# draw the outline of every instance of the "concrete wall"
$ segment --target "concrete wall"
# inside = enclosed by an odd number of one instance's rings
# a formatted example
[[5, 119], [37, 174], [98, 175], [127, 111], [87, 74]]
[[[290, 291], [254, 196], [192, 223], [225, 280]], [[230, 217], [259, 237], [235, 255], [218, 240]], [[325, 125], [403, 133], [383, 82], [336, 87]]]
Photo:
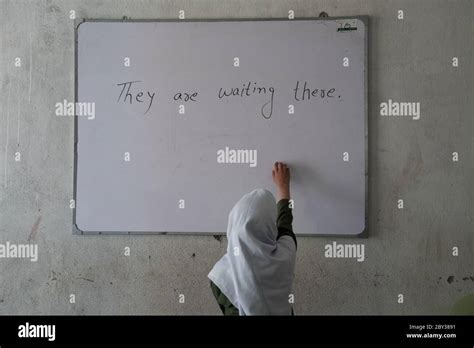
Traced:
[[[463, 295], [474, 292], [474, 271], [472, 215], [472, 22], [472, 1], [371, 1], [365, 0], [343, 1], [266, 1], [93, 1], [0, 0], [0, 243], [38, 243], [39, 261], [0, 258], [0, 314], [220, 314], [211, 294], [206, 274], [225, 250], [227, 240], [204, 236], [76, 236], [71, 233], [71, 208], [73, 169], [73, 119], [54, 116], [54, 104], [64, 99], [72, 100], [74, 94], [73, 21], [68, 18], [72, 8], [78, 17], [101, 18], [176, 18], [178, 10], [185, 9], [187, 18], [284, 17], [292, 8], [298, 17], [314, 17], [324, 10], [331, 16], [370, 15], [369, 52], [369, 130], [370, 236], [365, 243], [366, 261], [360, 262], [350, 259], [329, 259], [324, 257], [324, 245], [333, 241], [327, 238], [300, 238], [294, 287], [296, 314], [446, 314], [454, 302]], [[379, 116], [379, 103], [389, 100], [421, 102], [421, 120]], [[453, 68], [451, 62], [454, 56], [459, 58], [459, 67]], [[404, 199], [404, 210], [397, 209], [398, 198]], [[404, 304], [397, 304], [397, 294], [404, 294]], [[398, 9], [404, 10], [404, 20], [397, 20]], [[14, 67], [15, 56], [22, 59], [21, 67]], [[69, 294], [76, 294], [76, 304], [69, 303]], [[178, 303], [178, 294], [185, 294], [185, 304]], [[451, 154], [459, 152], [459, 162], [453, 162]], [[451, 255], [454, 246], [459, 247], [459, 256]], [[21, 152], [21, 161], [15, 162], [15, 152]], [[124, 249], [131, 247], [131, 256], [124, 256]], [[354, 240], [337, 239], [349, 243]]]

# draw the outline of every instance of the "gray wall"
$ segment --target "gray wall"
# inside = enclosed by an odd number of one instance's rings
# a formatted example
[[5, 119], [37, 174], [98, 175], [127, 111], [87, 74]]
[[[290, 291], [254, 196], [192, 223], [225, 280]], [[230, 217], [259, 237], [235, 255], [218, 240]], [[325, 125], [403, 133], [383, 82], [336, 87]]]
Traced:
[[[69, 18], [69, 10], [74, 9], [78, 17], [101, 18], [175, 18], [179, 9], [184, 9], [188, 18], [284, 17], [291, 8], [301, 17], [317, 16], [323, 10], [333, 16], [370, 15], [369, 54], [369, 239], [354, 241], [365, 243], [366, 261], [360, 262], [350, 259], [329, 259], [324, 257], [324, 245], [333, 239], [300, 237], [294, 288], [296, 298], [295, 311], [299, 314], [446, 314], [454, 302], [463, 295], [474, 292], [474, 268], [472, 226], [472, 93], [472, 2], [466, 1], [198, 1], [0, 1], [0, 243], [38, 243], [39, 262], [20, 259], [0, 259], [0, 314], [219, 314], [205, 275], [226, 249], [226, 240], [203, 236], [72, 236], [69, 201], [72, 197], [73, 163], [73, 119], [54, 116], [54, 103], [74, 99], [73, 23]], [[421, 102], [421, 119], [379, 117], [379, 103], [390, 99], [397, 101]], [[454, 69], [450, 63], [453, 56], [459, 57], [460, 66]], [[22, 67], [14, 68], [14, 57], [22, 57]], [[405, 20], [399, 21], [396, 17], [398, 9], [404, 10]], [[405, 209], [397, 209], [398, 198], [404, 199]], [[69, 294], [76, 294], [76, 304], [69, 304]], [[397, 294], [404, 294], [404, 304], [397, 304]], [[461, 159], [456, 164], [451, 158], [455, 150]], [[184, 305], [178, 302], [178, 294], [186, 295]], [[15, 162], [14, 154], [21, 151], [21, 162]], [[459, 256], [452, 256], [453, 246], [459, 247]], [[131, 256], [123, 256], [126, 246], [131, 248]], [[355, 240], [337, 239], [349, 243]]]

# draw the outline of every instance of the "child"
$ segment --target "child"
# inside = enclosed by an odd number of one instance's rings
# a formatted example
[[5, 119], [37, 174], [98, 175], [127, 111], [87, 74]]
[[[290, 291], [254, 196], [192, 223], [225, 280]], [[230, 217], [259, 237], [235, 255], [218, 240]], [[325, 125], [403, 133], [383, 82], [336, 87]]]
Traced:
[[292, 230], [292, 213], [289, 207], [290, 192], [289, 187], [290, 173], [289, 169], [284, 163], [275, 162], [272, 172], [273, 180], [277, 188], [278, 204], [270, 191], [260, 189], [255, 190], [243, 196], [230, 211], [227, 232], [228, 241], [227, 252], [215, 265], [208, 276], [211, 281], [211, 287], [214, 295], [224, 315], [292, 315], [292, 310], [289, 300], [294, 271], [296, 248], [296, 238]]

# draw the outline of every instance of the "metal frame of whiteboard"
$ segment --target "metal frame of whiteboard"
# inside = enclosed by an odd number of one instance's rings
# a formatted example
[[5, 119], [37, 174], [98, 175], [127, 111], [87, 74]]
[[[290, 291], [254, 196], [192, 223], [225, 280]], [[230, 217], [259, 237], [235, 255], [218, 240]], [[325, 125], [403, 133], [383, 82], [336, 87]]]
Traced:
[[[364, 138], [365, 170], [365, 227], [363, 231], [356, 235], [348, 235], [340, 234], [336, 235], [318, 234], [305, 234], [297, 237], [316, 237], [353, 238], [368, 238], [368, 227], [369, 205], [368, 200], [369, 196], [368, 187], [368, 16], [349, 16], [347, 17], [312, 17], [292, 19], [292, 21], [306, 20], [323, 21], [346, 20], [357, 19], [362, 21], [365, 25], [364, 56]], [[285, 21], [289, 18], [271, 18], [261, 19], [257, 18], [219, 19], [186, 19], [182, 20], [170, 19], [130, 19], [126, 18], [122, 19], [84, 19], [75, 19], [74, 24], [74, 63], [75, 61], [74, 101], [77, 102], [78, 86], [78, 78], [77, 74], [78, 60], [78, 29], [81, 24], [85, 22], [230, 22], [253, 21]], [[170, 234], [183, 235], [226, 235], [226, 230], [220, 233], [206, 232], [169, 232], [165, 231], [155, 232], [145, 232], [109, 231], [105, 232], [95, 231], [83, 231], [78, 228], [76, 224], [76, 207], [73, 210], [73, 224], [72, 233], [78, 235], [165, 235]], [[77, 178], [77, 151], [78, 129], [78, 119], [75, 115], [74, 120], [74, 162], [73, 185], [73, 198], [76, 202]]]

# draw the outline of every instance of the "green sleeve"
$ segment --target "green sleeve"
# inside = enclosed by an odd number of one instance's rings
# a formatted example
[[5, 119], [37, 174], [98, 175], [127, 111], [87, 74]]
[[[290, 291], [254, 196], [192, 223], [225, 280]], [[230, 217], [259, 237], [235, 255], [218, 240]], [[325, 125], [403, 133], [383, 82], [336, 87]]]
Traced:
[[222, 312], [225, 316], [237, 316], [239, 315], [239, 311], [212, 281], [210, 283], [212, 291], [215, 297]]
[[277, 241], [281, 237], [285, 235], [292, 237], [294, 241], [297, 247], [296, 237], [293, 231], [292, 224], [293, 219], [291, 207], [290, 209], [289, 204], [289, 199], [281, 199], [277, 204], [278, 213], [277, 218], [277, 224], [278, 232]]

